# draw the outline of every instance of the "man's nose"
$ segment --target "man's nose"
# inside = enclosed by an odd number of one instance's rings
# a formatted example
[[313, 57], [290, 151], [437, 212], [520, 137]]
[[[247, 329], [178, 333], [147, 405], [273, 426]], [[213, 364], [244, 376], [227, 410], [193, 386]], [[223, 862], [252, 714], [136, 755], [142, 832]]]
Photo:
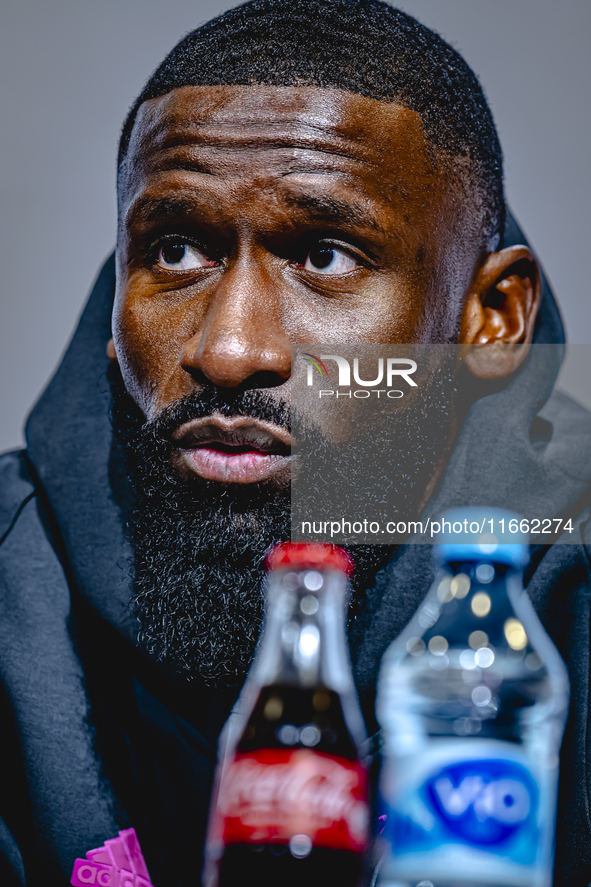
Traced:
[[220, 387], [233, 387], [260, 388], [280, 385], [289, 378], [291, 371], [291, 343], [282, 326], [280, 293], [276, 282], [247, 262], [243, 262], [225, 273], [216, 290], [210, 297], [205, 315], [201, 320], [199, 328], [182, 347], [180, 358], [181, 367], [198, 381], [212, 383]]

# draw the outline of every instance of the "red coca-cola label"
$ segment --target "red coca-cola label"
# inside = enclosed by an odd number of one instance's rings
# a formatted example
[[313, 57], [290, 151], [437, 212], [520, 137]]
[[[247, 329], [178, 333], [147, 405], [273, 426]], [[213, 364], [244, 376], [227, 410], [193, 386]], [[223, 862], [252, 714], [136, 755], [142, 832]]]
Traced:
[[260, 749], [252, 752], [238, 754], [227, 764], [222, 776], [217, 808], [217, 832], [223, 844], [250, 843], [288, 843], [294, 835], [307, 835], [314, 846], [362, 853], [367, 843], [368, 825], [367, 774], [360, 762], [305, 749]]

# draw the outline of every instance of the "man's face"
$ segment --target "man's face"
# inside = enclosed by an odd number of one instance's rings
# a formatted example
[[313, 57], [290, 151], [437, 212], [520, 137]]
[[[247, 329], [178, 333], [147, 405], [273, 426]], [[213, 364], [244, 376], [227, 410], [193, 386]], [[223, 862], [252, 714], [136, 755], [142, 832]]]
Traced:
[[[112, 331], [125, 386], [149, 421], [175, 401], [211, 386], [222, 392], [263, 391], [268, 400], [289, 405], [292, 343], [394, 343], [455, 341], [464, 298], [481, 250], [479, 232], [452, 176], [445, 175], [424, 135], [420, 116], [407, 108], [343, 92], [308, 87], [220, 86], [182, 88], [141, 105], [121, 179], [117, 290]], [[174, 436], [173, 462], [180, 476], [232, 484], [260, 483], [285, 488], [289, 481], [289, 433], [268, 421], [218, 417], [186, 423]]]
[[[113, 323], [115, 349], [127, 395], [115, 386], [115, 426], [122, 434], [138, 503], [134, 522], [135, 602], [144, 645], [156, 655], [209, 684], [235, 684], [243, 679], [254, 651], [262, 609], [260, 588], [265, 550], [290, 534], [291, 420], [291, 344], [420, 343], [455, 341], [465, 295], [480, 253], [480, 232], [457, 189], [457, 178], [444, 174], [423, 135], [420, 117], [409, 109], [349, 94], [313, 88], [187, 87], [146, 103], [140, 109], [120, 179], [118, 277]], [[420, 415], [441, 409], [441, 432], [430, 437], [405, 416], [389, 466], [392, 478], [407, 478], [414, 464], [436, 468], [446, 444], [449, 415], [434, 394], [435, 407], [415, 411]], [[357, 588], [362, 591], [386, 555], [380, 546], [354, 546]], [[412, 480], [391, 493], [399, 504], [410, 496], [416, 509], [424, 491]], [[370, 440], [355, 438], [362, 448], [377, 443], [370, 428]], [[327, 442], [309, 434], [318, 453]], [[129, 409], [129, 395], [141, 412]]]

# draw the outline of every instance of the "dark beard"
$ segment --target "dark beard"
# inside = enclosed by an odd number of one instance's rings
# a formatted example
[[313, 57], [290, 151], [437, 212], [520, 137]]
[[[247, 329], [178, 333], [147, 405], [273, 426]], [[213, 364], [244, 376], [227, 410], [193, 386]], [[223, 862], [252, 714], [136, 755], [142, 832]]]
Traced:
[[263, 606], [261, 591], [266, 551], [277, 541], [290, 539], [290, 495], [263, 487], [225, 486], [212, 481], [188, 482], [180, 479], [170, 464], [170, 434], [183, 423], [216, 412], [226, 416], [246, 415], [289, 428], [289, 414], [284, 404], [277, 404], [258, 392], [249, 390], [225, 399], [222, 392], [212, 386], [169, 406], [154, 420], [147, 423], [125, 389], [117, 367], [110, 370], [113, 426], [118, 443], [122, 444], [136, 503], [129, 526], [134, 554], [134, 591], [132, 606], [140, 624], [139, 642], [151, 655], [189, 678], [197, 678], [209, 686], [235, 687], [243, 681], [253, 655], [261, 622]]
[[[289, 490], [282, 492], [265, 484], [225, 486], [213, 481], [182, 481], [170, 464], [171, 434], [183, 423], [216, 413], [226, 416], [244, 415], [290, 429], [289, 407], [270, 398], [263, 392], [225, 390], [210, 386], [167, 407], [156, 419], [147, 422], [125, 389], [116, 364], [110, 369], [113, 425], [117, 441], [122, 445], [136, 504], [130, 524], [134, 561], [133, 609], [140, 623], [139, 642], [152, 656], [176, 672], [212, 687], [238, 688], [243, 681], [252, 660], [263, 615], [262, 585], [265, 554], [273, 544], [291, 539], [291, 498]], [[353, 545], [349, 550], [355, 563], [351, 619], [363, 604], [365, 591], [393, 549], [385, 545]], [[390, 446], [390, 473], [401, 496], [408, 499], [408, 461], [402, 478], [399, 474], [400, 459], [407, 460], [409, 448], [425, 463], [435, 464], [433, 440], [417, 455], [416, 427], [407, 447]], [[316, 430], [308, 428], [309, 443], [315, 453], [313, 474], [326, 480], [327, 465], [335, 465], [334, 448]], [[359, 442], [363, 452], [376, 447], [375, 431]], [[325, 451], [327, 456], [318, 460], [317, 454]]]

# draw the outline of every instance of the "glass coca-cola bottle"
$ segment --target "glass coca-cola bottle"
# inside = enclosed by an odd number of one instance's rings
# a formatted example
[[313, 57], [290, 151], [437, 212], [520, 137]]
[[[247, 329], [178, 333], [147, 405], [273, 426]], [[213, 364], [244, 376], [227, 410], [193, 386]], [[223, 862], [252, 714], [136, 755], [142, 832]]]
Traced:
[[234, 715], [230, 718], [220, 745], [218, 771], [213, 798], [204, 874], [204, 887], [235, 887], [253, 883], [264, 887], [325, 887], [329, 884], [356, 887], [361, 883], [369, 828], [368, 773], [362, 750], [366, 735], [351, 673], [345, 631], [351, 561], [343, 549], [321, 544], [278, 544], [268, 556], [267, 617], [259, 648]]

